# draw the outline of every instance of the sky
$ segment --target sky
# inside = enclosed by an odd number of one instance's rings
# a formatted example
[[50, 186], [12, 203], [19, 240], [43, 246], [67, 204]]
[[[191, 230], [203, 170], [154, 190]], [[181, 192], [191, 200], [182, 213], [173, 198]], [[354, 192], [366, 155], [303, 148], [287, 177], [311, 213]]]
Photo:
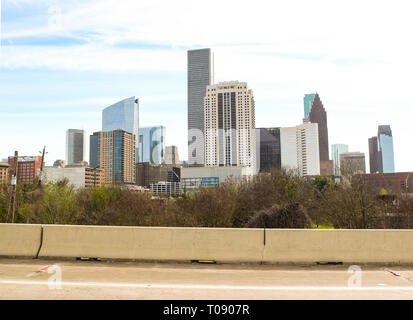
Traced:
[[57, 159], [65, 159], [65, 135], [68, 128], [85, 129], [88, 136], [101, 128], [101, 111], [106, 107], [131, 95], [140, 99], [140, 126], [162, 125], [166, 126], [166, 145], [178, 145], [180, 159], [187, 159], [187, 49], [208, 48], [213, 49], [215, 61], [215, 82], [237, 80], [246, 82], [253, 91], [256, 105], [256, 127], [287, 127], [302, 123], [304, 94], [318, 92], [327, 112], [330, 145], [336, 143], [349, 144], [349, 151], [366, 152], [366, 166], [368, 170], [368, 138], [377, 135], [377, 125], [390, 124], [393, 132], [396, 171], [413, 171], [411, 140], [413, 112], [412, 78], [413, 70], [413, 43], [410, 38], [413, 25], [411, 1], [349, 0], [344, 2], [329, 0], [250, 1], [136, 0], [1, 0], [0, 92], [0, 160], [12, 155], [16, 149], [20, 155], [37, 155], [44, 145], [47, 149], [46, 164], [51, 165]]

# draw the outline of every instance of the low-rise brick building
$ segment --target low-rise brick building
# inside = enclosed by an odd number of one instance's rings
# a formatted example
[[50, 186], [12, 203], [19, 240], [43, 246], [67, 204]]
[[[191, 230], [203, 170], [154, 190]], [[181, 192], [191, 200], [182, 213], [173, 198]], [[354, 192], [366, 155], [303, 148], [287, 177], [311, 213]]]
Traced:
[[[18, 162], [17, 183], [37, 183], [38, 176], [41, 166], [42, 160], [42, 156], [18, 156]], [[8, 157], [9, 171], [10, 180], [14, 173], [14, 157]]]
[[0, 162], [0, 184], [3, 183], [7, 183], [9, 175], [9, 164], [6, 162]]
[[379, 192], [383, 189], [390, 193], [408, 193], [413, 194], [413, 172], [398, 172], [396, 173], [383, 173], [365, 174], [361, 175], [361, 176], [366, 184], [377, 192]]

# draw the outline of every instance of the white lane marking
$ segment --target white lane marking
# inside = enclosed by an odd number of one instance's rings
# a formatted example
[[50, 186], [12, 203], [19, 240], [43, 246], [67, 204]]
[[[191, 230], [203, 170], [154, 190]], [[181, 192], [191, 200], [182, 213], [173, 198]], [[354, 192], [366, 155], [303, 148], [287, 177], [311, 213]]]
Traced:
[[[357, 287], [335, 286], [254, 286], [244, 286], [222, 285], [202, 285], [190, 284], [186, 285], [182, 284], [155, 284], [133, 283], [120, 283], [98, 282], [62, 282], [62, 286], [83, 287], [105, 287], [128, 288], [140, 288], [163, 289], [197, 289], [220, 290], [245, 290], [268, 291], [390, 291], [394, 290], [413, 291], [413, 287], [404, 286], [384, 287]], [[13, 280], [0, 280], [0, 284], [25, 285], [48, 285], [48, 281], [35, 281]]]

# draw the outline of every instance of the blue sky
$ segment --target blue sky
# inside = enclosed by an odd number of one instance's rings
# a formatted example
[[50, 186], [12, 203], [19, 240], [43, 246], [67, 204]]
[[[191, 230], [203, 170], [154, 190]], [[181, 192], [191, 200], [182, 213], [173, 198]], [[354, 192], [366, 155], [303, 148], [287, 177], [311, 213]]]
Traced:
[[347, 1], [345, 7], [341, 1], [224, 1], [210, 0], [207, 6], [197, 1], [182, 0], [177, 2], [163, 0], [143, 1], [121, 0], [64, 1], [50, 0], [2, 0], [0, 64], [0, 134], [5, 137], [0, 145], [0, 159], [5, 158], [16, 150], [25, 155], [37, 154], [45, 144], [49, 152], [46, 159], [48, 164], [65, 157], [65, 131], [69, 128], [84, 128], [88, 134], [101, 129], [101, 109], [133, 94], [141, 100], [140, 126], [166, 125], [168, 145], [178, 145], [181, 159], [186, 159], [187, 102], [186, 97], [186, 49], [212, 47], [215, 57], [215, 81], [239, 80], [247, 82], [254, 92], [256, 103], [256, 126], [291, 126], [301, 123], [303, 115], [303, 97], [305, 93], [318, 92], [328, 113], [329, 143], [349, 143], [350, 150], [365, 152], [368, 166], [368, 138], [376, 134], [378, 124], [390, 124], [393, 129], [396, 171], [412, 171], [410, 142], [413, 131], [410, 124], [413, 114], [411, 93], [412, 55], [411, 32], [413, 25], [409, 15], [412, 9], [409, 1]]

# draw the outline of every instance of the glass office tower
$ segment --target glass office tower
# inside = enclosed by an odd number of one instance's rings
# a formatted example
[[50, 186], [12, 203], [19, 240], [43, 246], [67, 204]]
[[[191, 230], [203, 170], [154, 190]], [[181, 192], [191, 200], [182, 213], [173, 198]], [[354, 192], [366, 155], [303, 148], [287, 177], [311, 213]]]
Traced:
[[281, 149], [280, 132], [280, 128], [259, 128], [257, 130], [256, 137], [260, 139], [256, 141], [259, 142], [259, 152], [256, 153], [261, 157], [259, 158], [260, 172], [264, 172], [273, 169], [281, 169]]
[[147, 162], [154, 164], [162, 164], [164, 159], [165, 149], [165, 126], [156, 126], [154, 127], [147, 127], [139, 129], [139, 133], [138, 146], [139, 152], [138, 163]]
[[307, 119], [308, 119], [315, 97], [315, 94], [305, 94], [304, 99], [304, 118]]
[[[116, 103], [104, 109], [102, 113], [102, 130], [105, 131], [121, 129], [127, 132], [135, 134], [136, 140], [139, 133], [139, 101], [134, 96]], [[138, 158], [138, 148], [136, 148], [135, 157]]]
[[349, 150], [348, 145], [344, 144], [333, 144], [331, 147], [331, 154], [333, 162], [334, 168], [334, 175], [336, 176], [340, 176], [340, 155], [343, 153], [347, 153]]
[[393, 139], [391, 130], [390, 125], [380, 125], [378, 129], [378, 142], [379, 154], [382, 160], [382, 173], [395, 173], [394, 158]]

